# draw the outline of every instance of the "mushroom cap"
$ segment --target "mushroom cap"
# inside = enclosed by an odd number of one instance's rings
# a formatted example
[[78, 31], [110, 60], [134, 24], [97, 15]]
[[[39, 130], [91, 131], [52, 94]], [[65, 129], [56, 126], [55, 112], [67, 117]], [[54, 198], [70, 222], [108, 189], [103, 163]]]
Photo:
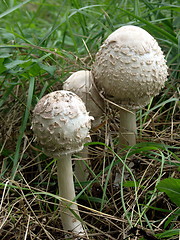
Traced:
[[69, 91], [60, 90], [60, 91], [51, 92], [43, 97], [37, 104], [34, 109], [32, 123], [32, 127], [35, 136], [42, 147], [43, 152], [48, 156], [53, 157], [59, 157], [64, 154], [69, 154], [83, 150], [83, 144], [90, 140], [89, 131], [91, 127], [91, 121], [94, 117], [90, 117], [82, 100], [75, 94]]
[[93, 77], [91, 71], [85, 70], [81, 70], [74, 73], [64, 82], [63, 89], [66, 90], [74, 92], [76, 94], [82, 99], [86, 106], [87, 111], [95, 118], [92, 124], [94, 128], [96, 126], [101, 123], [101, 117], [103, 113], [103, 108], [104, 102], [102, 98], [100, 96], [95, 86], [93, 80], [94, 82]]
[[94, 81], [98, 89], [109, 99], [120, 105], [130, 109], [137, 109], [147, 105], [152, 97], [157, 95], [162, 87], [163, 87], [168, 75], [166, 61], [162, 52], [157, 42], [148, 32], [137, 26], [128, 25], [120, 28], [115, 31], [106, 39], [98, 52], [94, 63], [92, 67], [92, 72], [94, 77]]

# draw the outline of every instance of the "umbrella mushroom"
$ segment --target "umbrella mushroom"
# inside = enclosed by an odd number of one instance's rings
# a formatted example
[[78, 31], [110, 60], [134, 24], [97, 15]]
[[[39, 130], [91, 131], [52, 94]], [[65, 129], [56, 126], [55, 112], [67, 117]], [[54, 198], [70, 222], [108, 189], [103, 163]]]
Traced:
[[[103, 114], [104, 101], [103, 100], [100, 96], [95, 86], [93, 81], [93, 77], [91, 71], [85, 70], [81, 70], [74, 73], [64, 82], [63, 89], [66, 90], [71, 91], [78, 95], [83, 101], [85, 104], [87, 110], [90, 114], [90, 115], [94, 117], [94, 120], [92, 124], [92, 128], [94, 128], [98, 126], [101, 122], [101, 118]], [[75, 175], [79, 182], [83, 182], [87, 180], [88, 175], [88, 171], [86, 166], [84, 162], [81, 160], [76, 160], [75, 163]], [[88, 159], [88, 147], [87, 145], [79, 154], [83, 159]]]
[[60, 197], [63, 197], [60, 211], [61, 215], [62, 224], [65, 231], [69, 231], [78, 236], [85, 236], [85, 231], [81, 222], [77, 204], [73, 203], [70, 204], [63, 199], [74, 201], [75, 197], [71, 156], [74, 153], [82, 150], [84, 143], [90, 140], [89, 131], [91, 127], [91, 121], [94, 117], [90, 117], [81, 99], [75, 94], [69, 91], [59, 90], [46, 95], [36, 104], [33, 114], [32, 127], [34, 134], [42, 148], [42, 150], [46, 155], [57, 159], [57, 171], [59, 191]]
[[97, 54], [92, 69], [95, 84], [105, 97], [120, 106], [120, 117], [119, 140], [120, 147], [129, 145], [130, 146], [136, 144], [136, 121], [135, 110], [139, 109], [147, 105], [150, 101], [152, 97], [156, 96], [164, 85], [168, 75], [166, 61], [162, 52], [156, 40], [145, 30], [136, 26], [128, 25], [120, 28], [113, 32], [104, 42]]

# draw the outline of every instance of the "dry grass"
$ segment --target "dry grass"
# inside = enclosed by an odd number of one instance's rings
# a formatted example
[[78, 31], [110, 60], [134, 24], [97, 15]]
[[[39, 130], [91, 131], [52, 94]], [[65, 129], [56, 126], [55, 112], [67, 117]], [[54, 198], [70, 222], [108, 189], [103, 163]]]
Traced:
[[[108, 34], [123, 24], [133, 24], [141, 26], [147, 30], [158, 40], [166, 55], [169, 68], [169, 77], [165, 87], [157, 97], [145, 108], [137, 112], [138, 137], [136, 146], [119, 151], [117, 148], [119, 123], [118, 113], [107, 105], [101, 125], [91, 131], [93, 143], [89, 144], [90, 154], [89, 178], [87, 182], [82, 183], [82, 189], [76, 184], [78, 203], [82, 218], [87, 228], [88, 235], [87, 239], [100, 240], [149, 240], [158, 239], [179, 240], [178, 234], [160, 238], [157, 234], [180, 229], [179, 209], [166, 194], [157, 190], [157, 183], [162, 179], [171, 177], [179, 179], [180, 175], [180, 127], [179, 76], [178, 47], [177, 40], [178, 30], [176, 1], [160, 1], [161, 3], [154, 1], [122, 1], [118, 2], [103, 0], [99, 7], [91, 5], [90, 1], [47, 1], [35, 1], [9, 14], [4, 19], [1, 15], [2, 11], [9, 9], [11, 4], [17, 4], [22, 1], [8, 1], [4, 0], [0, 12], [2, 22], [0, 39], [2, 43], [0, 47], [0, 98], [0, 160], [1, 164], [0, 179], [0, 240], [58, 240], [65, 239], [62, 228], [59, 209], [61, 200], [58, 195], [58, 191], [55, 160], [44, 155], [34, 139], [31, 127], [31, 121], [32, 111], [39, 98], [49, 92], [62, 89], [62, 83], [72, 72], [82, 69], [90, 69], [94, 58], [95, 53]], [[116, 171], [121, 172], [122, 178], [119, 187], [113, 186]], [[15, 174], [12, 178], [12, 168], [16, 159]], [[117, 165], [122, 161], [126, 163], [117, 170]], [[2, 70], [6, 64], [10, 64], [8, 69]]]
[[[115, 171], [114, 166], [109, 176], [108, 168], [114, 157], [113, 153], [103, 145], [96, 144], [89, 147], [91, 151], [90, 158], [92, 175], [90, 173], [87, 190], [82, 190], [78, 201], [82, 218], [89, 230], [88, 235], [90, 239], [140, 239], [141, 236], [145, 239], [156, 239], [153, 234], [162, 232], [165, 221], [172, 216], [177, 209], [162, 192], [153, 194], [157, 180], [161, 170], [161, 161], [157, 161], [159, 158], [158, 151], [152, 151], [158, 154], [152, 157], [152, 153], [138, 153], [138, 151], [133, 154], [133, 174], [139, 184], [135, 194], [135, 187], [124, 187], [123, 192], [123, 196], [126, 207], [126, 211], [131, 215], [128, 221], [122, 205], [122, 196], [121, 189], [113, 186], [113, 182]], [[1, 201], [0, 208], [1, 212], [0, 219], [0, 235], [2, 240], [19, 239], [64, 239], [59, 212], [59, 200], [57, 191], [56, 170], [56, 166], [55, 162], [43, 155], [36, 145], [33, 141], [33, 135], [29, 126], [27, 129], [23, 140], [19, 163], [19, 170], [17, 171], [15, 180], [10, 180], [8, 168], [11, 164], [9, 153], [7, 159], [4, 156], [2, 170], [7, 169], [1, 180]], [[137, 141], [141, 143], [156, 142], [178, 147], [179, 143], [179, 132], [178, 123], [179, 111], [177, 106], [173, 112], [172, 121], [167, 123], [166, 118], [167, 110], [153, 112], [148, 116], [148, 120], [141, 127], [141, 136]], [[13, 153], [18, 132], [22, 109], [16, 102], [3, 118], [3, 127], [1, 133], [4, 148]], [[99, 142], [104, 142], [117, 152], [115, 139], [118, 137], [118, 120], [116, 113], [112, 112], [104, 117], [104, 123], [92, 133], [92, 137]], [[176, 165], [171, 165], [179, 162], [171, 156], [171, 164], [166, 163], [163, 168], [162, 177], [164, 178], [170, 176], [177, 178], [180, 176]], [[151, 227], [150, 229], [143, 214], [141, 219], [138, 211], [137, 204], [142, 205], [148, 202], [151, 197], [153, 195], [150, 205], [145, 211], [145, 214]], [[179, 228], [179, 221], [177, 219], [173, 221], [174, 228]], [[164, 212], [156, 211], [159, 208], [167, 210]], [[126, 159], [127, 166], [132, 156]], [[15, 93], [21, 96], [19, 88]], [[167, 151], [162, 151], [166, 159]], [[127, 180], [132, 181], [131, 175]]]

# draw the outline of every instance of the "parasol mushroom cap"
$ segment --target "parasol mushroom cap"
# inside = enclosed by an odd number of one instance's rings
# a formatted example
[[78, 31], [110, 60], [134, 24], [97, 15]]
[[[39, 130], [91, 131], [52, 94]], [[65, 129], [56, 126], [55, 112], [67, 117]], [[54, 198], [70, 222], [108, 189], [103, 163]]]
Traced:
[[66, 90], [71, 91], [78, 95], [83, 101], [85, 104], [87, 110], [94, 118], [93, 124], [92, 122], [93, 127], [97, 126], [101, 122], [101, 118], [103, 114], [103, 108], [104, 102], [102, 98], [100, 96], [98, 92], [96, 86], [95, 88], [93, 77], [91, 71], [85, 70], [81, 70], [74, 73], [64, 82], [63, 89]]
[[162, 87], [163, 88], [168, 75], [166, 61], [162, 52], [157, 42], [148, 32], [141, 28], [136, 26], [128, 25], [120, 28], [113, 32], [105, 41], [96, 55], [96, 58], [92, 68], [95, 83], [98, 89], [110, 100], [122, 106], [132, 109], [138, 109], [143, 107], [149, 103], [151, 98], [158, 94]]
[[84, 143], [90, 141], [89, 131], [91, 127], [91, 121], [94, 117], [90, 117], [82, 100], [75, 94], [69, 91], [59, 90], [48, 94], [41, 98], [35, 107], [33, 114], [32, 127], [35, 136], [42, 147], [43, 152], [48, 156], [53, 157], [59, 158], [61, 155], [74, 153], [82, 150]]

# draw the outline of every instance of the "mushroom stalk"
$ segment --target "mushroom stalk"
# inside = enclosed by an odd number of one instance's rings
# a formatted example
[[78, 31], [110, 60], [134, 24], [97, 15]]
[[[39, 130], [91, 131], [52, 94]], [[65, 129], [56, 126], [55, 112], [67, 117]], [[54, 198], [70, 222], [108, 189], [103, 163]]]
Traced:
[[[64, 154], [66, 155], [62, 155], [60, 161], [58, 158], [57, 163], [57, 175], [58, 179], [59, 195], [63, 198], [72, 201], [74, 201], [76, 195], [75, 194], [74, 184], [73, 179], [73, 174], [72, 165], [71, 154]], [[80, 236], [85, 234], [82, 224], [80, 220], [79, 221], [80, 217], [77, 204], [75, 203], [69, 203], [68, 201], [62, 200], [61, 205], [60, 211], [62, 222], [63, 228], [65, 231], [69, 231]]]
[[119, 146], [122, 147], [128, 146], [132, 146], [136, 144], [136, 136], [137, 132], [136, 127], [136, 116], [135, 111], [128, 111], [121, 109], [119, 112], [120, 117], [120, 121], [119, 138]]
[[[131, 109], [131, 111], [120, 109], [122, 110], [119, 110], [120, 121], [119, 136], [119, 147], [122, 148], [126, 147], [127, 146], [132, 146], [136, 144], [136, 137], [137, 133], [136, 124], [136, 115], [134, 110], [132, 111]], [[117, 167], [117, 171], [115, 175], [114, 186], [119, 186], [119, 184], [121, 180], [121, 175], [119, 171], [122, 167], [122, 163], [119, 163]]]

